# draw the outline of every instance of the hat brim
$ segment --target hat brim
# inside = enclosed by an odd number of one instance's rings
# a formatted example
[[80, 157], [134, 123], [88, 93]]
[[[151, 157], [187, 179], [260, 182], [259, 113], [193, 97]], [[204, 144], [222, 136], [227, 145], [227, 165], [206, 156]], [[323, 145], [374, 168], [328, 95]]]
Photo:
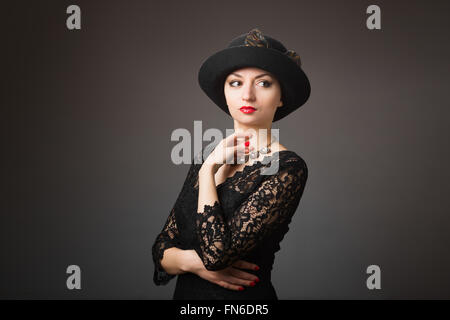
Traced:
[[245, 67], [256, 67], [267, 71], [273, 74], [280, 83], [283, 100], [283, 106], [278, 108], [274, 116], [273, 122], [280, 120], [301, 106], [308, 100], [311, 90], [309, 79], [300, 67], [288, 56], [274, 49], [249, 46], [241, 46], [227, 48], [216, 53], [205, 60], [200, 69], [198, 75], [198, 81], [201, 88], [211, 100], [230, 116], [224, 93], [224, 82], [227, 76], [234, 70]]

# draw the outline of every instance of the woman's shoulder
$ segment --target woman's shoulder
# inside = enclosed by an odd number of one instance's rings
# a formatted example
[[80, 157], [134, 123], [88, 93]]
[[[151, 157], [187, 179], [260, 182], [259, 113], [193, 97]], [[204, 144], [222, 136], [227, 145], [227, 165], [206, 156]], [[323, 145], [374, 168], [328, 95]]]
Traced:
[[278, 151], [274, 152], [279, 154], [278, 155], [280, 163], [280, 166], [285, 167], [293, 167], [307, 172], [308, 168], [306, 162], [303, 157], [296, 152], [296, 151], [285, 148], [280, 147]]
[[[288, 149], [282, 150], [281, 149], [277, 151], [273, 151], [272, 156], [267, 157], [266, 161], [264, 162], [264, 166], [261, 170], [261, 174], [269, 177], [275, 175], [283, 178], [279, 181], [295, 181], [303, 185], [304, 185], [308, 177], [308, 168], [304, 159], [296, 152]], [[294, 178], [286, 180], [284, 178], [286, 174]]]

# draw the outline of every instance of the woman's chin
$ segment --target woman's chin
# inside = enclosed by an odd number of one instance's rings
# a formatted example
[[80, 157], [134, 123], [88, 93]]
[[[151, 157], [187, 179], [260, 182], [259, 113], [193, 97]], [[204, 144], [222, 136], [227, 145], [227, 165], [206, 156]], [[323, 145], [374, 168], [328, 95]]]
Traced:
[[273, 122], [272, 121], [273, 117], [271, 118], [267, 116], [263, 117], [262, 117], [260, 113], [259, 115], [253, 114], [241, 114], [243, 115], [238, 115], [234, 117], [235, 120], [240, 123], [246, 125], [262, 125]]
[[260, 118], [247, 115], [241, 115], [239, 116], [234, 118], [236, 121], [242, 124], [249, 125], [253, 125], [259, 123], [259, 119]]

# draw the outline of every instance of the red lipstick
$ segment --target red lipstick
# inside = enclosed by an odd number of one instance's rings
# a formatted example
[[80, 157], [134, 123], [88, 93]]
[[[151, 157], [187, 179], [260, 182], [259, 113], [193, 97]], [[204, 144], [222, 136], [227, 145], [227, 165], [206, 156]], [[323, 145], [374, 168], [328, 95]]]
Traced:
[[254, 112], [256, 109], [250, 106], [243, 106], [239, 109], [244, 113], [249, 114]]

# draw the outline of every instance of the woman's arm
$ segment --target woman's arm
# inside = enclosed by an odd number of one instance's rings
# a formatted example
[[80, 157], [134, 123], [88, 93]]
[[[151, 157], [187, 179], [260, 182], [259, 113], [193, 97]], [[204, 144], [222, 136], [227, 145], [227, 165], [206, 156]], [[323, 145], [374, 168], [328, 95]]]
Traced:
[[[152, 248], [153, 261], [155, 266], [153, 280], [156, 285], [164, 285], [177, 275], [189, 272], [196, 273], [202, 269], [203, 265], [195, 250], [186, 250], [180, 249], [181, 245], [180, 236], [175, 215], [175, 212], [182, 200], [181, 196], [184, 192], [180, 192], [175, 204], [170, 213], [162, 230], [156, 238]], [[193, 180], [196, 175], [196, 164], [194, 157], [183, 187], [190, 187], [187, 183]], [[202, 152], [196, 156], [201, 157]]]
[[[196, 249], [207, 270], [215, 271], [223, 269], [231, 265], [237, 260], [246, 256], [258, 244], [262, 242], [264, 238], [268, 237], [276, 230], [285, 230], [300, 201], [307, 178], [307, 167], [302, 159], [291, 160], [289, 166], [282, 168], [275, 174], [268, 177], [235, 211], [229, 221], [225, 220], [221, 205], [217, 199], [217, 193], [213, 190], [205, 190], [202, 194], [204, 198], [199, 199], [199, 204], [204, 204], [204, 208], [199, 206], [196, 223], [200, 247]], [[205, 167], [203, 181], [205, 186], [211, 188], [211, 184], [214, 179], [210, 170]]]
[[[164, 285], [168, 283], [171, 279], [175, 277], [175, 274], [168, 273], [164, 266], [162, 264], [164, 258], [167, 258], [167, 254], [170, 250], [170, 249], [181, 245], [177, 226], [175, 216], [175, 207], [174, 207], [168, 217], [162, 231], [158, 235], [152, 247], [152, 254], [154, 265], [155, 266], [154, 271], [153, 280], [156, 285]], [[168, 264], [164, 261], [166, 266]]]
[[[185, 250], [174, 247], [170, 247], [170, 248], [163, 250], [162, 257], [160, 264], [163, 269], [170, 275], [176, 275], [194, 271], [198, 269], [198, 266], [192, 264], [195, 260], [193, 254], [197, 255], [195, 250]], [[214, 201], [218, 201], [218, 197], [216, 189], [214, 175], [217, 170], [217, 166], [214, 165], [204, 164], [199, 171], [199, 187], [198, 208], [203, 211], [204, 204], [212, 205]]]
[[165, 250], [164, 257], [162, 264], [169, 274], [175, 274], [192, 273], [210, 282], [231, 290], [242, 290], [243, 286], [254, 286], [259, 281], [258, 277], [250, 273], [244, 272], [243, 269], [257, 270], [258, 269], [257, 265], [241, 260], [235, 262], [232, 267], [217, 271], [210, 271], [206, 269], [202, 261], [195, 250], [183, 250], [175, 247]]
[[[252, 136], [252, 133], [239, 132], [235, 132], [224, 139], [218, 144], [202, 165], [198, 174], [199, 189], [198, 202], [198, 208], [197, 212], [200, 213], [204, 211], [204, 206], [207, 205], [212, 206], [214, 203], [219, 201], [216, 189], [215, 174], [222, 165], [231, 163], [235, 163], [236, 158], [247, 153], [255, 148], [253, 146], [246, 148], [244, 144], [245, 141]], [[242, 139], [239, 144], [238, 138]]]
[[204, 212], [204, 206], [208, 205], [212, 206], [216, 201], [219, 202], [218, 198], [215, 180], [214, 176], [218, 169], [218, 167], [212, 164], [204, 163], [199, 171], [199, 187], [198, 204], [198, 208], [197, 212], [199, 213]]
[[166, 249], [163, 254], [163, 258], [161, 261], [161, 266], [165, 269], [168, 274], [175, 275], [191, 272], [193, 259], [192, 258], [192, 254], [196, 254], [195, 250], [186, 250], [180, 249], [176, 247], [171, 247], [173, 248]]
[[182, 189], [170, 213], [162, 230], [156, 238], [152, 248], [153, 261], [155, 266], [153, 280], [156, 285], [165, 285], [178, 274], [182, 273], [185, 259], [181, 252], [184, 251], [178, 248], [182, 245], [176, 219], [175, 213], [183, 201], [182, 196], [184, 194], [183, 190], [185, 187], [189, 187], [189, 183], [195, 175], [196, 169], [194, 161], [193, 161], [189, 170]]

